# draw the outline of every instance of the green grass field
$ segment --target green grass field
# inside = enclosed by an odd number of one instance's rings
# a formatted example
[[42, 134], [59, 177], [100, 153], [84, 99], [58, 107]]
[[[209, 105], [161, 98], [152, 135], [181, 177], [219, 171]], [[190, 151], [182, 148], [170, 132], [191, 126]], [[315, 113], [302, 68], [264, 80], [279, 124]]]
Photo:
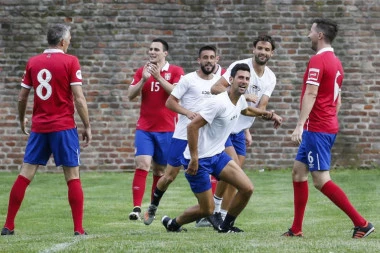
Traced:
[[[94, 172], [82, 173], [82, 183], [85, 194], [85, 211], [84, 226], [89, 235], [81, 237], [73, 237], [71, 214], [67, 198], [67, 188], [62, 174], [38, 173], [27, 191], [26, 196], [16, 219], [15, 236], [0, 236], [0, 252], [180, 252], [317, 252], [380, 252], [380, 234], [375, 232], [368, 237], [360, 240], [351, 239], [353, 224], [340, 210], [310, 184], [309, 202], [306, 211], [304, 226], [304, 238], [286, 238], [279, 236], [291, 226], [293, 212], [293, 196], [290, 170], [260, 172], [256, 171], [247, 172], [255, 186], [255, 191], [247, 207], [235, 224], [246, 232], [241, 234], [219, 234], [211, 228], [195, 228], [194, 223], [186, 225], [188, 233], [168, 233], [161, 224], [160, 220], [163, 215], [176, 216], [187, 207], [196, 203], [185, 178], [181, 173], [168, 190], [162, 200], [155, 220], [152, 225], [146, 226], [141, 222], [127, 220], [132, 207], [131, 186], [133, 173], [98, 173]], [[333, 179], [345, 190], [351, 201], [361, 213], [380, 229], [380, 170], [335, 170], [331, 172]], [[7, 208], [9, 191], [17, 175], [16, 173], [0, 173], [0, 225], [4, 224]], [[148, 206], [151, 181], [151, 176], [149, 176], [143, 209]]]

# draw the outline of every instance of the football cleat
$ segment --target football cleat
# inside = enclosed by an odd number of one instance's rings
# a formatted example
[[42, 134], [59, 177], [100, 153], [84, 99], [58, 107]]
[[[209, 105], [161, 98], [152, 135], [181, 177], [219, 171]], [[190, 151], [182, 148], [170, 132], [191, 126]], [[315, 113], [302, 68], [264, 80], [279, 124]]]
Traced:
[[289, 228], [287, 232], [283, 233], [282, 236], [289, 237], [303, 237], [303, 233], [301, 232], [294, 233], [290, 228]]
[[4, 227], [3, 229], [2, 227], [1, 234], [2, 235], [14, 235], [14, 230], [9, 230], [8, 228]]
[[178, 226], [173, 226], [172, 221], [174, 220], [167, 216], [163, 216], [162, 220], [161, 221], [164, 227], [166, 228], [167, 232], [187, 232], [187, 230], [186, 228], [182, 228], [182, 226], [176, 227]]
[[224, 227], [222, 228], [220, 225], [218, 228], [218, 233], [238, 233], [245, 232], [237, 227], [232, 226]]
[[74, 234], [74, 236], [81, 236], [88, 235], [86, 231], [85, 231], [82, 233], [81, 233], [77, 231], [75, 231]]
[[211, 227], [212, 225], [208, 220], [207, 218], [202, 218], [198, 220], [197, 219], [195, 226], [196, 227]]
[[144, 214], [144, 224], [146, 225], [150, 225], [153, 221], [155, 219], [155, 215], [157, 208], [158, 207], [152, 204], [148, 207], [148, 209]]
[[132, 220], [141, 220], [140, 213], [141, 215], [141, 208], [139, 207], [134, 207], [132, 212], [129, 215], [129, 219]]
[[361, 227], [358, 226], [354, 228], [354, 230], [352, 238], [357, 239], [363, 238], [367, 236], [376, 230], [375, 229], [375, 228], [371, 223], [367, 222], [366, 225], [367, 226]]
[[217, 212], [212, 215], [208, 216], [207, 219], [211, 224], [214, 228], [215, 230], [219, 230], [219, 226], [223, 223], [223, 219], [221, 213], [219, 212]]

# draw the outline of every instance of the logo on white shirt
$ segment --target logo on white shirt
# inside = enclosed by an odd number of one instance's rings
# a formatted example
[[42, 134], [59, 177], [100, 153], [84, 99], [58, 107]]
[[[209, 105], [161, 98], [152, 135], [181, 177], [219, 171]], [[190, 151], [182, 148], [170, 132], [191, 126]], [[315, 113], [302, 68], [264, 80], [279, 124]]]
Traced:
[[235, 116], [231, 117], [230, 121], [231, 119], [231, 121], [238, 117], [238, 115], [233, 115]]

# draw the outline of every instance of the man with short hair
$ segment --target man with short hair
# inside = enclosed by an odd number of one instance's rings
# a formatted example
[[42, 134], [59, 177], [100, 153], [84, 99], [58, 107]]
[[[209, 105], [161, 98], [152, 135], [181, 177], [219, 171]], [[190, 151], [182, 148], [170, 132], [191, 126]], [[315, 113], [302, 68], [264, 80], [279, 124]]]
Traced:
[[[247, 101], [249, 106], [255, 107], [266, 110], [268, 103], [276, 84], [276, 76], [267, 65], [268, 61], [273, 55], [276, 47], [275, 42], [271, 36], [267, 35], [259, 35], [253, 42], [253, 57], [233, 62], [228, 68], [224, 75], [215, 83], [211, 89], [212, 93], [215, 94], [225, 91], [230, 84], [228, 80], [232, 69], [236, 64], [245, 63], [250, 67], [251, 77], [245, 96], [251, 100]], [[255, 117], [249, 117], [241, 115], [231, 134], [226, 143], [226, 151], [238, 164], [242, 168], [244, 164], [246, 153], [246, 148], [252, 144], [252, 137], [249, 129], [255, 121]], [[227, 212], [231, 200], [236, 192], [236, 189], [222, 181], [219, 180], [214, 196], [215, 207], [214, 214], [208, 218], [215, 228], [221, 223]]]
[[149, 50], [149, 61], [142, 67], [137, 70], [128, 91], [128, 97], [130, 101], [141, 94], [141, 101], [140, 116], [137, 122], [135, 137], [135, 156], [136, 168], [132, 185], [133, 203], [134, 207], [132, 211], [129, 215], [129, 220], [140, 220], [141, 207], [146, 185], [146, 179], [151, 166], [153, 171], [152, 197], [158, 181], [164, 173], [166, 167], [169, 144], [172, 137], [177, 119], [177, 114], [165, 107], [166, 101], [175, 86], [184, 74], [183, 68], [175, 65], [169, 64], [166, 60], [169, 50], [168, 43], [162, 39], [154, 39], [151, 44]]
[[40, 165], [45, 166], [52, 153], [57, 167], [62, 166], [68, 189], [68, 200], [71, 207], [74, 229], [74, 235], [83, 235], [87, 234], [82, 227], [84, 199], [80, 178], [79, 167], [80, 149], [78, 133], [74, 117], [74, 104], [84, 126], [82, 133], [85, 148], [91, 141], [92, 137], [87, 105], [82, 89], [82, 78], [79, 60], [74, 56], [66, 54], [71, 41], [70, 26], [59, 24], [49, 27], [47, 34], [49, 48], [42, 53], [29, 59], [21, 85], [21, 90], [19, 94], [18, 110], [21, 129], [24, 134], [29, 135], [26, 129], [27, 120], [25, 116], [30, 89], [34, 88], [34, 102], [31, 131], [25, 151], [24, 161], [19, 174], [11, 189], [7, 217], [0, 235], [14, 235], [14, 221], [22, 202], [27, 188], [33, 179], [36, 172]]
[[237, 193], [231, 203], [230, 208], [223, 223], [218, 228], [219, 233], [232, 233], [243, 232], [242, 230], [234, 226], [235, 220], [247, 204], [253, 192], [253, 185], [249, 178], [241, 169], [224, 151], [225, 147], [225, 143], [230, 133], [240, 114], [251, 116], [260, 116], [268, 120], [273, 120], [276, 128], [281, 125], [282, 119], [274, 113], [256, 108], [249, 107], [244, 96], [242, 96], [245, 92], [249, 83], [250, 75], [250, 67], [246, 64], [237, 64], [231, 71], [231, 76], [229, 80], [232, 83], [230, 89], [210, 99], [205, 100], [197, 116], [191, 121], [187, 127], [187, 132], [188, 144], [184, 153], [185, 158], [183, 162], [185, 169], [186, 177], [198, 201], [198, 205], [193, 206], [188, 208], [178, 217], [171, 219], [167, 216], [162, 217], [162, 223], [168, 232], [178, 232], [183, 231], [182, 225], [192, 222], [200, 218], [209, 216], [213, 212], [214, 204], [211, 189], [210, 174], [232, 185], [238, 189]]
[[168, 187], [176, 178], [182, 166], [181, 161], [183, 157], [183, 153], [187, 144], [187, 125], [197, 114], [200, 105], [204, 99], [208, 99], [212, 96], [210, 90], [211, 86], [218, 80], [220, 76], [213, 74], [217, 62], [216, 47], [208, 45], [199, 48], [198, 59], [199, 69], [184, 76], [175, 87], [166, 102], [166, 106], [173, 111], [179, 113], [179, 120], [176, 126], [170, 145], [168, 152], [168, 162], [164, 176], [160, 178], [154, 191], [152, 200], [148, 209], [144, 214], [144, 224], [149, 225], [154, 221], [155, 214], [161, 199]]
[[311, 29], [308, 36], [311, 41], [311, 49], [318, 53], [310, 59], [304, 75], [301, 97], [300, 115], [296, 127], [293, 132], [291, 137], [293, 141], [299, 145], [299, 149], [294, 162], [292, 173], [294, 196], [294, 215], [292, 227], [282, 236], [297, 237], [303, 237], [302, 227], [303, 219], [308, 197], [308, 174], [311, 173], [313, 180], [314, 186], [326, 196], [350, 218], [354, 225], [353, 238], [357, 239], [365, 237], [372, 233], [375, 229], [373, 225], [364, 218], [354, 207], [350, 202], [344, 191], [332, 181], [329, 173], [331, 160], [331, 151], [339, 129], [338, 114], [341, 104], [341, 89], [344, 75], [342, 65], [339, 59], [337, 58], [331, 45], [337, 34], [338, 30], [338, 25], [334, 21], [327, 19], [314, 19], [312, 23]]

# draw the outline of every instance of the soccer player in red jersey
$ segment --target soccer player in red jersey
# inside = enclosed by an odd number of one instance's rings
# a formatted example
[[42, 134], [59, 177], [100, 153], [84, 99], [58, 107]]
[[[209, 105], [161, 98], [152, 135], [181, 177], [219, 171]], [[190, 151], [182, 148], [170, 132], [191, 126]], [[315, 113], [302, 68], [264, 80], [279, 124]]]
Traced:
[[[179, 120], [176, 126], [170, 145], [168, 152], [168, 163], [164, 174], [157, 183], [152, 199], [147, 211], [144, 214], [144, 224], [149, 225], [153, 222], [157, 209], [164, 194], [170, 185], [176, 178], [182, 166], [183, 153], [187, 144], [187, 133], [186, 128], [188, 123], [197, 115], [197, 111], [204, 100], [212, 98], [210, 91], [211, 86], [219, 79], [220, 75], [214, 74], [217, 63], [217, 49], [213, 46], [207, 45], [199, 48], [198, 59], [199, 68], [195, 71], [185, 75], [174, 88], [171, 94], [166, 102], [166, 106], [179, 114]], [[207, 226], [211, 225], [205, 218], [202, 222], [198, 221], [195, 226]], [[217, 179], [212, 176], [212, 185], [216, 185]], [[224, 70], [219, 66], [220, 72]]]
[[362, 238], [367, 236], [375, 230], [372, 224], [367, 221], [354, 207], [350, 202], [344, 191], [332, 181], [329, 173], [331, 160], [331, 150], [337, 135], [339, 129], [337, 116], [341, 105], [341, 88], [344, 75], [342, 65], [339, 59], [337, 58], [331, 45], [338, 31], [338, 26], [334, 21], [327, 19], [316, 19], [312, 21], [312, 26], [308, 36], [311, 41], [312, 48], [317, 54], [311, 57], [304, 75], [301, 97], [301, 109], [299, 118], [295, 129], [291, 137], [292, 141], [300, 145], [295, 160], [293, 168], [292, 175], [294, 194], [294, 219], [291, 228], [282, 236], [294, 236], [303, 237], [302, 226], [306, 206], [308, 198], [308, 175], [310, 170], [313, 180], [314, 186], [326, 196], [348, 216], [352, 221], [355, 227], [352, 238]]
[[52, 153], [57, 167], [62, 166], [68, 187], [68, 200], [71, 207], [74, 226], [74, 235], [81, 235], [86, 234], [82, 226], [84, 199], [79, 172], [80, 149], [78, 133], [74, 118], [74, 104], [82, 121], [84, 128], [82, 135], [86, 147], [90, 142], [92, 137], [86, 100], [82, 91], [82, 78], [79, 60], [74, 56], [66, 54], [71, 39], [70, 26], [59, 24], [48, 28], [47, 39], [49, 46], [42, 54], [32, 57], [27, 63], [25, 73], [21, 85], [21, 90], [19, 94], [18, 110], [21, 129], [24, 134], [29, 135], [26, 129], [27, 120], [25, 116], [28, 98], [31, 89], [34, 88], [34, 102], [31, 131], [25, 151], [24, 161], [20, 173], [11, 189], [7, 217], [0, 235], [14, 235], [15, 218], [23, 200], [26, 189], [34, 177], [39, 165], [45, 166]]
[[178, 117], [176, 113], [166, 108], [165, 103], [174, 87], [184, 74], [183, 68], [170, 64], [165, 60], [169, 50], [168, 43], [162, 39], [154, 39], [151, 43], [149, 50], [149, 61], [142, 67], [137, 70], [128, 91], [128, 97], [131, 100], [141, 94], [141, 101], [140, 116], [137, 122], [135, 137], [135, 156], [136, 168], [132, 185], [133, 203], [134, 207], [132, 212], [128, 215], [130, 220], [140, 220], [141, 207], [146, 185], [146, 179], [152, 163], [153, 175], [152, 193], [156, 187], [158, 181], [163, 174], [167, 163], [167, 153]]

